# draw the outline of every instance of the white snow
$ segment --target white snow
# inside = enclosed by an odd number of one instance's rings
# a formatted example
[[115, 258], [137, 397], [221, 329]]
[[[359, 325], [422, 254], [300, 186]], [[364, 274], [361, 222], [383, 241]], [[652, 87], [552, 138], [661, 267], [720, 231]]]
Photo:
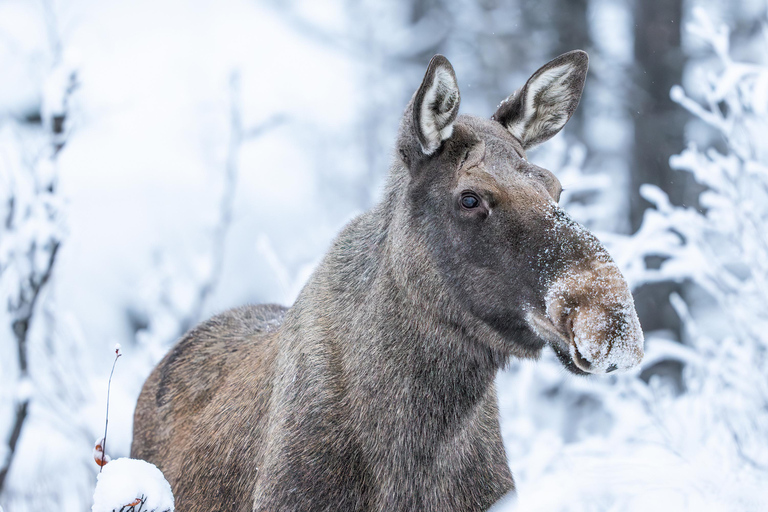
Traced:
[[[233, 70], [242, 75], [242, 122], [246, 129], [282, 113], [287, 120], [274, 130], [245, 142], [233, 158], [240, 166], [222, 277], [201, 316], [249, 302], [290, 303], [342, 224], [369, 205], [386, 170], [399, 115], [425, 72], [418, 60], [398, 61], [397, 55], [418, 49], [420, 56], [438, 46], [455, 64], [466, 113], [490, 113], [498, 99], [474, 81], [499, 60], [478, 63], [466, 45], [467, 25], [508, 27], [510, 37], [522, 34], [508, 21], [517, 14], [511, 2], [503, 16], [483, 3], [465, 2], [456, 21], [461, 43], [430, 13], [415, 25], [401, 2], [300, 2], [233, 0], [206, 2], [133, 0], [42, 2], [0, 1], [0, 221], [5, 220], [10, 193], [30, 216], [24, 227], [0, 233], [0, 438], [10, 431], [17, 397], [32, 396], [33, 400], [0, 501], [7, 512], [88, 509], [97, 472], [92, 459], [93, 438], [103, 434], [107, 383], [117, 341], [130, 348], [115, 369], [110, 407], [110, 451], [116, 458], [129, 453], [133, 409], [142, 381], [178, 334], [180, 318], [211, 267], [210, 240], [221, 195], [229, 132], [228, 82]], [[582, 379], [568, 375], [550, 351], [537, 362], [515, 362], [498, 380], [503, 437], [518, 488], [518, 510], [717, 510], [768, 511], [765, 482], [768, 477], [766, 348], [768, 288], [766, 127], [768, 72], [764, 48], [748, 68], [730, 66], [744, 51], [728, 56], [728, 30], [696, 15], [694, 28], [701, 45], [686, 65], [685, 80], [672, 96], [703, 121], [685, 128], [695, 145], [671, 162], [706, 185], [705, 214], [673, 205], [661, 190], [645, 185], [642, 193], [654, 203], [636, 236], [599, 235], [632, 287], [663, 280], [695, 282], [698, 292], [671, 299], [684, 324], [684, 342], [666, 332], [646, 333], [646, 357], [637, 369]], [[587, 151], [576, 142], [568, 126], [529, 158], [556, 173], [565, 188], [560, 204], [581, 224], [613, 230], [624, 226], [633, 126], [626, 100], [627, 71], [632, 65], [632, 10], [611, 0], [589, 1], [590, 31], [598, 51], [582, 104]], [[45, 253], [27, 262], [26, 248], [63, 232], [66, 236], [49, 289], [41, 296], [29, 343], [34, 395], [25, 384], [17, 395], [17, 354], [7, 307], [27, 270], [45, 266]], [[55, 165], [46, 158], [49, 141], [38, 125], [19, 120], [44, 105], [47, 112], [59, 112], [68, 69], [76, 69], [80, 87], [70, 100], [69, 138]], [[526, 69], [498, 70], [497, 78], [514, 90], [549, 54]], [[32, 205], [35, 192], [56, 180], [57, 192]], [[671, 363], [683, 367], [676, 379], [650, 370]], [[657, 270], [646, 268], [646, 254], [669, 257]], [[58, 65], [51, 54], [54, 32], [61, 36], [62, 51]], [[67, 216], [49, 223], [45, 213], [53, 208]], [[548, 52], [541, 32], [532, 47]], [[0, 462], [10, 453], [4, 441], [0, 443]], [[719, 151], [709, 150], [713, 127]]]
[[98, 476], [94, 497], [92, 512], [107, 512], [118, 511], [124, 506], [133, 503], [138, 499], [143, 501], [142, 511], [170, 512], [174, 511], [174, 498], [169, 484], [159, 469], [154, 465], [142, 460], [126, 458], [120, 458], [110, 462], [104, 466], [102, 471]]
[[[646, 357], [639, 369], [590, 380], [565, 378], [553, 355], [547, 353], [537, 365], [514, 362], [510, 372], [499, 375], [501, 425], [511, 467], [515, 473], [519, 500], [517, 508], [503, 507], [499, 510], [551, 511], [640, 510], [768, 511], [768, 448], [764, 442], [768, 431], [768, 388], [765, 377], [767, 346], [768, 252], [766, 222], [768, 215], [768, 180], [765, 129], [749, 122], [760, 104], [758, 84], [766, 67], [735, 80], [727, 50], [728, 31], [700, 17], [695, 32], [717, 53], [717, 63], [704, 65], [708, 78], [701, 85], [703, 101], [691, 99], [689, 87], [675, 89], [672, 97], [701, 121], [717, 128], [719, 139], [729, 142], [725, 153], [692, 145], [670, 161], [673, 167], [689, 173], [710, 190], [701, 198], [706, 210], [674, 205], [660, 188], [644, 185], [642, 192], [656, 207], [647, 211], [640, 230], [632, 237], [602, 236], [632, 287], [664, 280], [696, 283], [684, 296], [673, 294], [669, 299], [683, 325], [682, 339], [671, 339], [674, 333], [660, 332], [647, 334]], [[645, 264], [647, 255], [664, 258], [656, 269]], [[679, 374], [658, 371], [664, 364], [683, 368]], [[725, 109], [710, 98], [725, 97]], [[651, 374], [645, 379], [638, 378], [642, 371]]]

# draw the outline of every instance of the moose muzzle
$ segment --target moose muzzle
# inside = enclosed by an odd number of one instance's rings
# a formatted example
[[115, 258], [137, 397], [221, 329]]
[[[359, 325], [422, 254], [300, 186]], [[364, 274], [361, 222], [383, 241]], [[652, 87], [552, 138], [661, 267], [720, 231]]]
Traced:
[[615, 264], [609, 257], [602, 255], [579, 268], [566, 270], [550, 284], [545, 299], [545, 316], [532, 312], [529, 316], [529, 321], [538, 332], [551, 343], [562, 360], [567, 353], [572, 363], [583, 372], [594, 373], [607, 373], [617, 369], [627, 369], [635, 366], [642, 361], [644, 340], [631, 293], [626, 282]]

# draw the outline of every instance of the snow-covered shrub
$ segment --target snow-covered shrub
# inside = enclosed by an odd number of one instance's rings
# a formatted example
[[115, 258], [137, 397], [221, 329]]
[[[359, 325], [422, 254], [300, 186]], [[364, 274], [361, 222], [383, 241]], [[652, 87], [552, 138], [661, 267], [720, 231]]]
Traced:
[[[730, 55], [728, 29], [711, 23], [702, 11], [696, 11], [688, 30], [707, 44], [715, 56], [695, 70], [707, 83], [696, 82], [701, 94], [677, 86], [670, 92], [674, 100], [717, 133], [703, 149], [692, 143], [669, 163], [675, 170], [690, 173], [705, 189], [700, 198], [701, 209], [671, 204], [663, 190], [646, 184], [641, 193], [656, 206], [646, 212], [641, 228], [634, 236], [602, 235], [603, 239], [633, 288], [655, 281], [685, 282], [685, 294], [670, 298], [684, 325], [684, 340], [671, 340], [649, 332], [642, 368], [626, 374], [580, 380], [564, 374], [549, 353], [538, 365], [517, 362], [499, 380], [503, 432], [519, 493], [518, 508], [501, 506], [499, 510], [767, 510], [768, 498], [764, 487], [768, 477], [768, 309], [768, 159], [768, 66], [735, 61]], [[666, 364], [682, 369], [682, 386], [655, 370]]]
[[[79, 84], [74, 66], [59, 55], [54, 57], [42, 83], [39, 119], [33, 122], [8, 117], [0, 123], [0, 278], [0, 341], [0, 403], [0, 494], [9, 510], [48, 509], [63, 503], [73, 507], [87, 499], [92, 471], [71, 457], [79, 444], [85, 450], [92, 434], [86, 430], [83, 411], [89, 400], [90, 388], [85, 369], [88, 364], [87, 351], [76, 320], [58, 307], [50, 285], [56, 276], [60, 251], [66, 240], [65, 201], [59, 187], [59, 156], [68, 139], [72, 122], [73, 93]], [[67, 464], [68, 472], [57, 471], [59, 466]]]
[[723, 469], [743, 470], [768, 480], [768, 340], [768, 213], [768, 65], [735, 61], [729, 53], [729, 31], [725, 25], [716, 26], [702, 10], [696, 10], [689, 30], [711, 47], [717, 62], [706, 74], [701, 99], [694, 99], [680, 86], [671, 91], [672, 99], [713, 129], [725, 144], [725, 151], [711, 147], [702, 149], [692, 142], [682, 153], [671, 158], [670, 165], [679, 172], [688, 172], [705, 188], [700, 197], [701, 209], [672, 205], [662, 191], [650, 185], [643, 187], [642, 194], [657, 207], [648, 211], [641, 231], [632, 242], [636, 251], [635, 267], [640, 268], [639, 257], [656, 256], [663, 260], [658, 269], [644, 269], [643, 280], [661, 279], [692, 283], [694, 287], [685, 297], [672, 296], [672, 302], [685, 325], [684, 344], [691, 349], [689, 356], [668, 355], [684, 364], [684, 382], [689, 400], [696, 401], [688, 421], [697, 421], [704, 427], [688, 432], [697, 434], [702, 442], [720, 445]]

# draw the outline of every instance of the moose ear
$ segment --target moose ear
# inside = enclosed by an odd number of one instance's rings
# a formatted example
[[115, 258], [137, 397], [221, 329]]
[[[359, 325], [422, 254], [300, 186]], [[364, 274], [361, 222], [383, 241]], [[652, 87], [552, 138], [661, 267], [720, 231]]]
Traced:
[[588, 68], [588, 57], [585, 51], [575, 50], [559, 56], [542, 67], [531, 76], [523, 87], [503, 101], [492, 118], [506, 127], [513, 136], [520, 140], [524, 149], [529, 149], [547, 140], [559, 132], [572, 115], [580, 100]]
[[453, 129], [453, 123], [457, 116], [460, 102], [460, 95], [454, 70], [449, 61], [443, 55], [435, 55], [431, 60], [422, 83], [414, 96], [412, 106], [413, 128], [420, 144], [422, 150], [425, 155], [431, 155], [440, 147], [441, 143], [452, 135]]

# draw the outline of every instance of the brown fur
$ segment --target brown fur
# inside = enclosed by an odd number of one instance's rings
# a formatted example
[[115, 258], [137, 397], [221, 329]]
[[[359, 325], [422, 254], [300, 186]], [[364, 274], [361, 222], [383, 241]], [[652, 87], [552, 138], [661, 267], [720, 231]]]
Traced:
[[[432, 90], [451, 95], [421, 109], [435, 76], [454, 77], [452, 67], [436, 75], [435, 66], [451, 66], [443, 57], [433, 60], [425, 80], [406, 111], [398, 140], [398, 153], [382, 203], [346, 226], [291, 308], [268, 305], [237, 308], [205, 322], [184, 336], [147, 379], [136, 408], [132, 456], [154, 462], [171, 482], [179, 512], [228, 511], [484, 511], [514, 486], [501, 441], [494, 377], [509, 357], [537, 357], [545, 343], [568, 343], [568, 333], [555, 320], [536, 320], [558, 335], [545, 334], [525, 316], [532, 310], [546, 318], [546, 291], [567, 270], [608, 254], [585, 232], [558, 221], [556, 200], [561, 188], [554, 175], [525, 161], [521, 143], [496, 121], [456, 115], [458, 96], [449, 79]], [[476, 193], [482, 204], [469, 210], [460, 205], [466, 191]], [[435, 130], [423, 131], [424, 116], [436, 116]], [[443, 128], [454, 122], [450, 136]], [[424, 148], [439, 146], [429, 155]]]

